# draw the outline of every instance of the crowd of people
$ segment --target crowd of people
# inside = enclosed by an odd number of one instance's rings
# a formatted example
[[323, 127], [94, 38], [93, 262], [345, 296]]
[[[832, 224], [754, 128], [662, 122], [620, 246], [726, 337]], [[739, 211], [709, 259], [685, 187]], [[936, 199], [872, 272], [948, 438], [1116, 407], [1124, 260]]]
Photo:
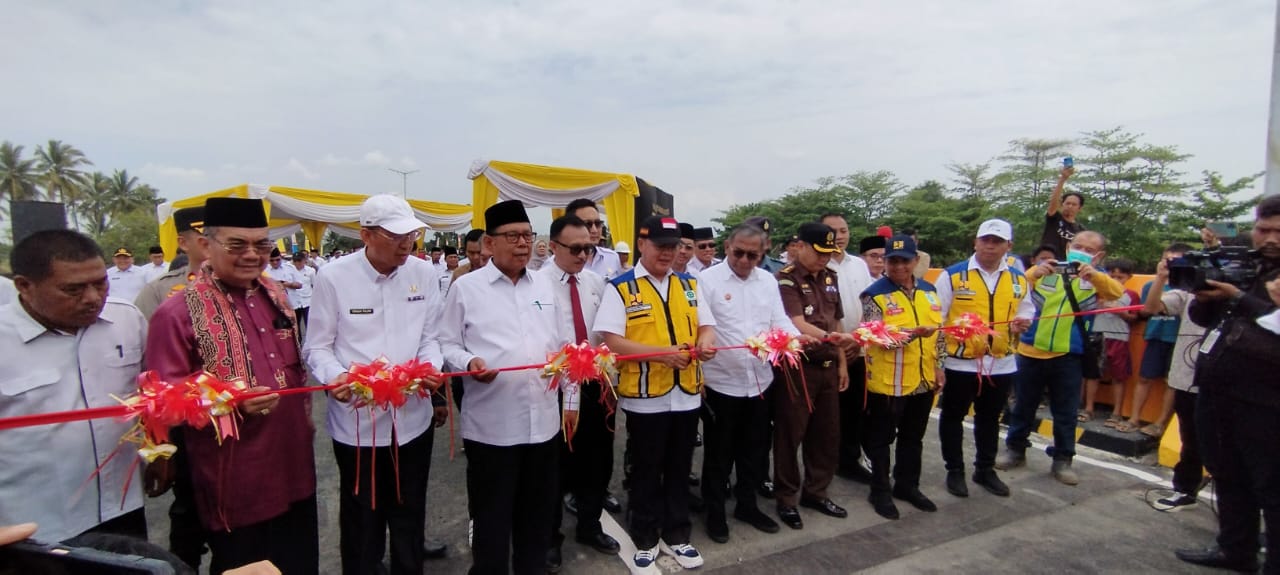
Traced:
[[[1186, 562], [1256, 571], [1260, 516], [1280, 525], [1280, 458], [1262, 437], [1280, 437], [1280, 393], [1269, 376], [1280, 325], [1280, 198], [1263, 199], [1252, 231], [1260, 277], [1249, 286], [1213, 281], [1193, 292], [1169, 288], [1169, 266], [1190, 248], [1174, 244], [1160, 257], [1156, 279], [1139, 295], [1124, 288], [1134, 264], [1107, 258], [1107, 238], [1077, 222], [1085, 197], [1064, 192], [1068, 167], [1052, 195], [1041, 246], [1024, 258], [1014, 254], [1011, 224], [990, 218], [973, 231], [973, 254], [927, 280], [928, 258], [915, 234], [881, 228], [855, 245], [844, 214], [828, 213], [789, 231], [778, 260], [770, 257], [775, 231], [767, 218], [751, 218], [723, 234], [656, 215], [639, 223], [634, 262], [625, 242], [606, 247], [602, 214], [590, 199], [572, 201], [540, 240], [519, 200], [495, 203], [457, 248], [416, 248], [426, 227], [399, 197], [372, 196], [360, 207], [360, 250], [323, 258], [317, 251], [282, 254], [270, 238], [261, 201], [220, 197], [174, 213], [185, 264], [165, 265], [161, 252], [140, 270], [122, 247], [110, 271], [93, 240], [73, 231], [38, 231], [11, 252], [16, 298], [0, 314], [0, 417], [111, 405], [137, 388], [135, 378], [146, 369], [174, 382], [202, 371], [262, 394], [239, 404], [237, 436], [179, 427], [171, 432], [176, 453], [136, 469], [130, 458], [110, 456], [131, 423], [108, 420], [5, 431], [0, 446], [0, 525], [37, 521], [42, 540], [69, 542], [92, 532], [146, 538], [143, 498], [172, 491], [169, 552], [194, 569], [207, 549], [213, 574], [267, 561], [282, 573], [317, 573], [319, 555], [312, 395], [273, 393], [320, 383], [328, 386], [325, 423], [340, 477], [337, 500], [342, 573], [422, 573], [426, 560], [445, 551], [424, 533], [434, 434], [456, 407], [465, 459], [472, 573], [554, 573], [561, 569], [565, 508], [576, 515], [574, 543], [613, 555], [621, 549], [599, 518], [626, 509], [626, 530], [638, 551], [626, 559], [634, 572], [655, 572], [664, 553], [689, 570], [705, 561], [693, 542], [692, 508], [705, 511], [705, 536], [719, 545], [731, 541], [729, 499], [735, 524], [766, 532], [804, 528], [806, 512], [844, 519], [849, 512], [827, 492], [835, 477], [868, 484], [868, 506], [885, 519], [899, 518], [898, 501], [929, 513], [938, 507], [921, 489], [923, 444], [934, 403], [949, 495], [969, 498], [969, 483], [1002, 498], [1012, 494], [998, 473], [1023, 466], [1042, 399], [1052, 415], [1051, 476], [1069, 486], [1083, 481], [1074, 464], [1077, 425], [1094, 417], [1098, 381], [1123, 382], [1141, 364], [1130, 417], [1122, 418], [1118, 391], [1108, 426], [1159, 436], [1169, 414], [1143, 428], [1138, 416], [1154, 381], [1168, 378], [1167, 411], [1179, 415], [1183, 450], [1165, 510], [1195, 505], [1205, 465], [1216, 479], [1221, 531], [1215, 548], [1177, 552]], [[468, 375], [423, 383], [439, 391], [372, 418], [352, 394], [349, 366], [384, 359], [394, 365], [415, 359]], [[567, 343], [585, 342], [644, 359], [619, 362], [615, 380], [549, 384], [537, 371], [499, 368], [541, 363]], [[777, 329], [804, 345], [800, 364], [772, 367], [735, 345]], [[903, 337], [884, 345], [862, 345], [849, 333], [864, 322], [879, 322]], [[616, 430], [624, 432], [624, 499], [610, 492]], [[1146, 318], [1147, 351], [1138, 363], [1128, 357], [1129, 324]], [[938, 328], [977, 315], [991, 332], [963, 339]], [[976, 454], [966, 460], [962, 420], [971, 413]], [[693, 469], [695, 446], [703, 446], [701, 470]], [[689, 492], [700, 471], [700, 494]]]

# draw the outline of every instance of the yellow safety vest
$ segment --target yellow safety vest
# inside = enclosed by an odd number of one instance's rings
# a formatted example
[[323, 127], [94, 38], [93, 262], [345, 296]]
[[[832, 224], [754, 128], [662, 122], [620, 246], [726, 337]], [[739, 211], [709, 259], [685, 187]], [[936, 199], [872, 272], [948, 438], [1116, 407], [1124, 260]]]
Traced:
[[951, 358], [974, 359], [987, 355], [998, 358], [1007, 356], [1013, 353], [1011, 326], [1008, 322], [1014, 318], [1020, 301], [1029, 294], [1028, 281], [1022, 273], [1012, 268], [1000, 272], [996, 279], [994, 294], [981, 273], [968, 267], [968, 260], [957, 264], [946, 270], [949, 276], [952, 295], [946, 323], [950, 325], [955, 319], [966, 313], [973, 313], [979, 316], [996, 331], [995, 335], [962, 341], [946, 335], [947, 353]]
[[[696, 279], [691, 275], [673, 271], [668, 280], [668, 293], [665, 302], [648, 277], [636, 279], [634, 268], [609, 282], [618, 290], [625, 307], [626, 319], [626, 339], [651, 346], [693, 345], [696, 341], [698, 325]], [[662, 363], [643, 361], [624, 361], [619, 363], [619, 377], [617, 392], [621, 397], [636, 398], [662, 397], [676, 387], [691, 395], [699, 393], [702, 381], [701, 370], [694, 361], [684, 370], [676, 371]]]
[[[910, 395], [921, 385], [932, 387], [935, 381], [937, 362], [937, 332], [929, 336], [918, 338], [896, 349], [886, 349], [874, 345], [866, 347], [866, 384], [868, 392], [894, 396]], [[918, 279], [912, 298], [908, 297], [898, 286], [886, 278], [881, 278], [864, 291], [882, 310], [883, 321], [888, 327], [906, 330], [923, 326], [937, 326], [941, 324], [941, 303], [933, 286]]]

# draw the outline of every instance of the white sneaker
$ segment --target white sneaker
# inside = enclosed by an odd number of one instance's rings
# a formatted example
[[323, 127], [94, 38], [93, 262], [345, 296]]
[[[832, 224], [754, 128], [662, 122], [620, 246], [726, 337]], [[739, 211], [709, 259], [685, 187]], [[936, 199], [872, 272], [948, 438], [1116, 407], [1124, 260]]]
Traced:
[[472, 547], [474, 532], [474, 520], [469, 518], [468, 522], [467, 537], [467, 543], [468, 547]]
[[678, 564], [685, 569], [696, 569], [704, 564], [704, 560], [698, 551], [691, 545], [687, 543], [668, 546], [666, 543], [660, 540], [660, 547], [662, 552], [674, 557]]
[[650, 569], [654, 564], [657, 558], [659, 552], [656, 546], [654, 548], [648, 549], [641, 549], [636, 552], [633, 558], [633, 567], [638, 571], [642, 571]]
[[1157, 500], [1153, 506], [1158, 510], [1163, 511], [1177, 511], [1188, 508], [1197, 504], [1197, 500], [1194, 496], [1187, 494], [1176, 492], [1171, 496]]

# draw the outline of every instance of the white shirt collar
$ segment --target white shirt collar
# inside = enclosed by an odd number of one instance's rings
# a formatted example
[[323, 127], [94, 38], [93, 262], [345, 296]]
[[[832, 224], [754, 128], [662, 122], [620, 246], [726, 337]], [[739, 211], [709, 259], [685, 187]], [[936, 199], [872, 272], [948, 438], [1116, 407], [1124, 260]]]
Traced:
[[[968, 261], [968, 270], [975, 270], [984, 271], [976, 259], [976, 255], [971, 255]], [[991, 273], [1000, 273], [1009, 269], [1007, 258], [1002, 257], [999, 265], [996, 271]]]
[[[20, 301], [16, 298], [9, 307], [14, 320], [14, 326], [23, 343], [28, 343], [47, 332], [52, 332], [64, 335], [75, 335], [75, 332], [64, 332], [60, 330], [50, 330], [30, 315]], [[108, 318], [103, 315], [105, 308], [105, 303], [103, 309], [96, 320], [112, 323]]]
[[660, 278], [652, 274], [644, 267], [642, 263], [637, 262], [634, 267], [636, 280], [645, 277], [653, 278], [653, 281], [660, 282], [666, 281], [669, 278], [675, 273], [674, 270], [668, 272], [667, 276]]
[[399, 266], [389, 274], [383, 274], [377, 271], [369, 260], [366, 252], [362, 249], [359, 253], [360, 268], [370, 281], [373, 282], [381, 278], [390, 279], [394, 278], [403, 266]]

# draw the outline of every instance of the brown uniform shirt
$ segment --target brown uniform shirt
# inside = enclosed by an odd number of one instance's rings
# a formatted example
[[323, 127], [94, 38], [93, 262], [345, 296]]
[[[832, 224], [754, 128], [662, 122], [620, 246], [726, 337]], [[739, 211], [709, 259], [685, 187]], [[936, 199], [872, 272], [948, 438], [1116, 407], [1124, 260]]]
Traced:
[[195, 279], [187, 265], [164, 274], [146, 285], [134, 301], [135, 305], [143, 314], [149, 320], [160, 305], [168, 298], [180, 293]]
[[[788, 264], [776, 274], [785, 311], [789, 317], [803, 316], [808, 323], [826, 331], [840, 331], [840, 320], [844, 317], [838, 285], [836, 272], [825, 267], [817, 273], [809, 273], [797, 264]], [[806, 355], [810, 362], [822, 362], [836, 359], [838, 350], [834, 344], [825, 343], [808, 349]]]

